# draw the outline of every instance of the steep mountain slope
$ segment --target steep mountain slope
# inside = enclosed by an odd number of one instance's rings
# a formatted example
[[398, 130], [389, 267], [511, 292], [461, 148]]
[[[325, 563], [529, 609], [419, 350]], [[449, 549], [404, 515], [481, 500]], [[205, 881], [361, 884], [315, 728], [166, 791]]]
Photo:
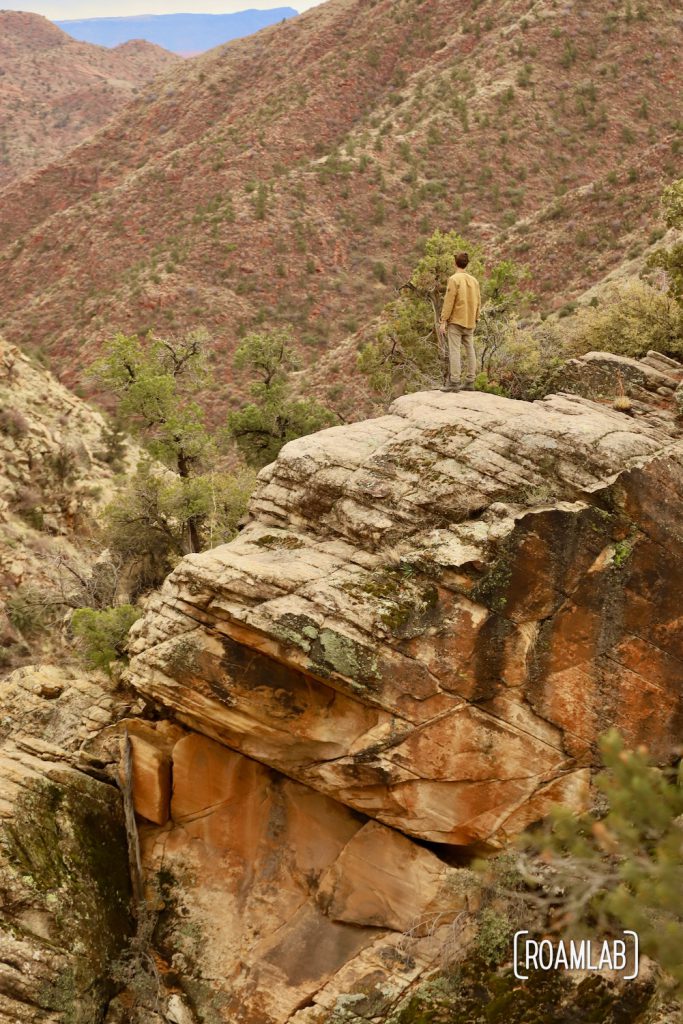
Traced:
[[35, 348], [44, 345], [59, 372], [70, 382], [113, 330], [166, 330], [203, 323], [212, 331], [228, 394], [232, 389], [229, 355], [240, 332], [257, 323], [291, 322], [303, 344], [328, 349], [383, 306], [414, 260], [416, 248], [435, 227], [459, 228], [488, 248], [529, 262], [541, 306], [559, 306], [645, 241], [662, 184], [676, 173], [681, 18], [676, 6], [666, 0], [635, 8], [631, 3], [554, 4], [548, 0], [468, 3], [463, 0], [332, 0], [302, 16], [180, 66], [152, 86], [100, 133], [25, 185], [20, 183], [0, 194], [0, 296], [5, 334]]
[[92, 543], [92, 513], [113, 497], [117, 472], [133, 470], [141, 452], [125, 441], [114, 451], [104, 417], [57, 382], [52, 375], [0, 338], [0, 678], [10, 666], [48, 651], [52, 640], [46, 631], [47, 617], [53, 610], [49, 598], [56, 591], [74, 593], [84, 581], [91, 579], [94, 565], [101, 551]]
[[141, 85], [176, 62], [178, 58], [156, 46], [138, 40], [111, 51], [75, 41], [45, 18], [34, 14], [0, 10], [0, 186], [57, 158], [102, 125], [130, 99]]
[[297, 15], [295, 8], [282, 6], [263, 11], [255, 10], [246, 10], [230, 14], [176, 14], [127, 17], [114, 17], [59, 21], [54, 22], [72, 37], [82, 41], [104, 46], [115, 46], [134, 39], [144, 39], [177, 53], [185, 54], [202, 52], [232, 40], [250, 35], [266, 26]]

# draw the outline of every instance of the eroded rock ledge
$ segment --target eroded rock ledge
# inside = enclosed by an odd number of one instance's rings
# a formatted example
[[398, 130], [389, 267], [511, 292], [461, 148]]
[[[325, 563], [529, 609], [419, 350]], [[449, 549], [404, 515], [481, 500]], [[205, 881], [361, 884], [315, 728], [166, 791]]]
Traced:
[[129, 681], [186, 725], [386, 825], [431, 842], [496, 848], [560, 801], [579, 808], [586, 803], [598, 734], [614, 724], [631, 743], [647, 743], [657, 757], [667, 757], [680, 736], [682, 643], [679, 621], [683, 562], [683, 447], [673, 409], [681, 369], [651, 356], [650, 364], [593, 355], [571, 367], [571, 387], [590, 378], [601, 395], [617, 372], [634, 395], [631, 417], [605, 403], [565, 392], [532, 405], [480, 393], [422, 393], [402, 397], [379, 419], [325, 431], [287, 445], [276, 462], [262, 472], [247, 526], [233, 543], [182, 561], [135, 630]]

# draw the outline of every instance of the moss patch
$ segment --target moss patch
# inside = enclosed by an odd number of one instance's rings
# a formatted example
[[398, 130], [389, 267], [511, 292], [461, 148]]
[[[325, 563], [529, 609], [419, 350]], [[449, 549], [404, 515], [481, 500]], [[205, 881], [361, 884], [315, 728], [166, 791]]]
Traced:
[[312, 619], [304, 615], [284, 614], [271, 629], [277, 638], [302, 650], [310, 657], [310, 672], [323, 678], [338, 675], [348, 679], [353, 690], [363, 690], [375, 684], [380, 678], [376, 657], [372, 649], [364, 646], [346, 635], [326, 627], [322, 628]]
[[377, 619], [397, 638], [406, 639], [420, 635], [435, 621], [439, 597], [438, 589], [431, 580], [424, 580], [418, 567], [410, 563], [402, 563], [396, 566], [382, 568], [360, 579], [348, 581], [342, 588], [357, 600], [372, 604]]
[[507, 545], [486, 575], [473, 587], [471, 595], [473, 600], [495, 612], [502, 613], [508, 603], [508, 592], [512, 576], [512, 552]]
[[303, 542], [297, 538], [286, 535], [279, 536], [273, 535], [266, 535], [261, 537], [253, 542], [256, 546], [268, 549], [280, 549], [293, 550], [298, 549], [304, 546]]

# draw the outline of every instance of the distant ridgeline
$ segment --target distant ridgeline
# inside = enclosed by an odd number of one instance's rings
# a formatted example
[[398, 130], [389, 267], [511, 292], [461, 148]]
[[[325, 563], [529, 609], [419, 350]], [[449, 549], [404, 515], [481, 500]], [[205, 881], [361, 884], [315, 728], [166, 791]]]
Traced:
[[143, 39], [177, 53], [191, 53], [202, 52], [234, 39], [247, 36], [267, 26], [297, 15], [297, 11], [290, 7], [279, 7], [268, 10], [248, 10], [231, 14], [189, 14], [145, 15], [133, 17], [116, 17], [58, 21], [54, 23], [77, 40], [109, 47], [113, 47], [134, 39]]

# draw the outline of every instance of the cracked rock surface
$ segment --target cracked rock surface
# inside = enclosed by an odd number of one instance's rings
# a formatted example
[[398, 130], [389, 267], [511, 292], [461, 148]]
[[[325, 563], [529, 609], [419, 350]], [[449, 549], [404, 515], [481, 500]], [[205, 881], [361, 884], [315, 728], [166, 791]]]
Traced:
[[[679, 597], [683, 580], [683, 450], [674, 397], [683, 369], [654, 356], [639, 362], [592, 354], [566, 368], [566, 391], [532, 405], [483, 394], [422, 393], [401, 398], [378, 420], [336, 428], [289, 444], [259, 478], [248, 524], [233, 543], [182, 561], [132, 631], [129, 682], [169, 720], [132, 726], [136, 807], [143, 818], [142, 849], [147, 881], [160, 891], [159, 951], [201, 1018], [243, 1024], [322, 1024], [400, 1020], [446, 960], [464, 961], [473, 938], [480, 890], [461, 861], [475, 851], [497, 849], [559, 801], [579, 810], [588, 804], [599, 733], [616, 724], [630, 744], [647, 743], [657, 758], [669, 758], [680, 737], [682, 648]], [[614, 410], [615, 374], [632, 397], [631, 415]]]
[[101, 735], [116, 716], [115, 702], [103, 678], [48, 666], [22, 668], [0, 683], [0, 1024], [90, 1024], [101, 1019], [113, 990], [109, 967], [132, 931], [127, 849], [119, 791], [106, 778], [103, 768], [109, 756], [101, 746]]
[[[183, 559], [134, 631], [130, 679], [137, 690], [168, 708], [182, 723], [382, 823], [424, 840], [466, 847], [497, 847], [560, 801], [580, 809], [587, 801], [598, 736], [611, 724], [664, 759], [672, 750], [681, 725], [679, 595], [683, 581], [683, 443], [665, 398], [638, 385], [644, 396], [639, 415], [629, 416], [577, 394], [562, 393], [533, 404], [477, 393], [418, 393], [401, 398], [379, 419], [331, 429], [289, 444], [260, 477], [247, 526], [233, 543]], [[661, 384], [662, 371], [638, 363], [640, 378]], [[585, 372], [607, 371], [594, 354], [583, 363]]]
[[[567, 366], [564, 392], [532, 405], [481, 394], [422, 393], [401, 398], [378, 420], [337, 428], [291, 443], [261, 475], [246, 527], [233, 543], [182, 561], [132, 632], [128, 695], [95, 675], [41, 666], [19, 670], [0, 685], [0, 1024], [140, 1024], [378, 1024], [417, 1019], [445, 963], [468, 964], [482, 890], [465, 864], [474, 852], [496, 850], [559, 800], [579, 810], [589, 801], [597, 737], [611, 724], [665, 761], [679, 742], [682, 710], [680, 600], [683, 577], [683, 446], [675, 396], [683, 369], [654, 354], [639, 362], [594, 353]], [[145, 900], [138, 908], [137, 957], [123, 983], [114, 966], [132, 931], [126, 840], [115, 778], [124, 729], [129, 737]], [[626, 390], [632, 402], [628, 415], [612, 407], [613, 396]], [[583, 1020], [580, 1001], [569, 990], [562, 996]]]

